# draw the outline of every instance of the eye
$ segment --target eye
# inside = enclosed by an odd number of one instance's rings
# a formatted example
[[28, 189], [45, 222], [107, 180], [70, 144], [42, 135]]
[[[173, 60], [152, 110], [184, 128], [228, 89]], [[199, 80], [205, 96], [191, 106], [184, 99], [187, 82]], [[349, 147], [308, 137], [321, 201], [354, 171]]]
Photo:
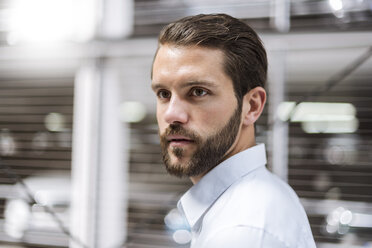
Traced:
[[199, 88], [194, 88], [193, 90], [192, 88], [191, 94], [192, 96], [201, 97], [202, 97], [208, 94], [208, 93], [205, 89]]
[[165, 99], [170, 98], [171, 94], [169, 91], [163, 90], [159, 90], [157, 93], [158, 98], [163, 99]]

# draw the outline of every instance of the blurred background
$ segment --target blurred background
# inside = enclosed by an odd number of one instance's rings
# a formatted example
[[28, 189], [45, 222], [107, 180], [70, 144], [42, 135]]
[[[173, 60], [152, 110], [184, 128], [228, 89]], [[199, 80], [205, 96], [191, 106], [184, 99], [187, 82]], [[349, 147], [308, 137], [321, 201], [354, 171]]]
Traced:
[[175, 208], [179, 198], [191, 185], [190, 180], [174, 178], [166, 174], [161, 161], [155, 114], [156, 99], [150, 88], [150, 68], [157, 45], [156, 35], [165, 24], [185, 16], [202, 13], [226, 13], [245, 21], [258, 31], [268, 51], [270, 68], [267, 86], [269, 97], [265, 112], [257, 124], [257, 142], [267, 144], [270, 169], [293, 187], [301, 199], [309, 218], [317, 246], [321, 248], [344, 247], [372, 247], [372, 4], [371, 0], [112, 0], [0, 0], [0, 247], [117, 247], [140, 248], [189, 247], [190, 237], [188, 225]]

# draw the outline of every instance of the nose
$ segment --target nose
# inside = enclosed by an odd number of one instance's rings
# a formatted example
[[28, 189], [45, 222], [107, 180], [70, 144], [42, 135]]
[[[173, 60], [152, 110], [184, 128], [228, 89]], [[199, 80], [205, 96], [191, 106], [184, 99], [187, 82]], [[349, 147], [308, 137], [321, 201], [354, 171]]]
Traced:
[[166, 108], [164, 116], [165, 121], [169, 124], [173, 124], [177, 123], [180, 124], [184, 124], [188, 122], [189, 115], [188, 115], [186, 103], [177, 97], [176, 96], [172, 96]]

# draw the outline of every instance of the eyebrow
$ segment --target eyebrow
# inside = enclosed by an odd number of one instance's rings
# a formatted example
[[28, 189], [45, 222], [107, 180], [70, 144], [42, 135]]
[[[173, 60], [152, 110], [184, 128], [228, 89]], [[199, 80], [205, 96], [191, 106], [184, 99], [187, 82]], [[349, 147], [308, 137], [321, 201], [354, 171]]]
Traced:
[[[184, 88], [194, 86], [203, 86], [214, 87], [218, 86], [214, 83], [207, 81], [196, 81], [196, 80], [194, 81], [186, 82], [181, 85], [181, 88]], [[166, 86], [160, 83], [153, 83], [151, 86], [154, 91], [160, 88], [167, 88]]]
[[152, 90], [155, 91], [160, 88], [165, 88], [165, 86], [163, 84], [159, 83], [152, 83], [151, 86]]

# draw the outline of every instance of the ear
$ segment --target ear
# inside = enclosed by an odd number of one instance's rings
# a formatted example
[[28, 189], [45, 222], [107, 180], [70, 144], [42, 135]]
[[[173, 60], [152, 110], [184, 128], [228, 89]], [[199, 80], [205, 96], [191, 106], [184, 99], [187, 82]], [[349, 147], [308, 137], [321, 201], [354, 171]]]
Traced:
[[243, 125], [247, 125], [246, 126], [254, 124], [261, 114], [263, 110], [266, 100], [266, 92], [264, 88], [260, 87], [255, 87], [245, 94], [243, 98], [242, 107], [243, 121]]

